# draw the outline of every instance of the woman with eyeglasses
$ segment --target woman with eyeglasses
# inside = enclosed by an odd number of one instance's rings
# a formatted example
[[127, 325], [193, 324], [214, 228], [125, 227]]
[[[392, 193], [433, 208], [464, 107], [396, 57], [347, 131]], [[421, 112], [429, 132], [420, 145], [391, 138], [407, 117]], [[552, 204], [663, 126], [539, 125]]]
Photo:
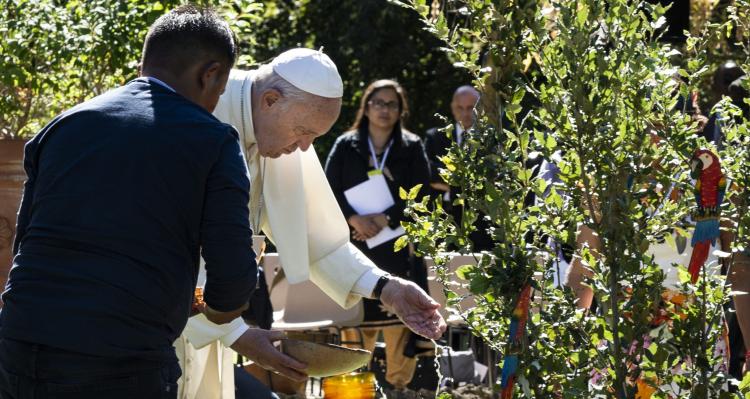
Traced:
[[[326, 174], [338, 202], [349, 224], [354, 244], [377, 265], [388, 273], [414, 281], [426, 290], [426, 271], [422, 259], [414, 257], [413, 246], [394, 252], [395, 237], [377, 245], [368, 244], [367, 240], [375, 237], [385, 229], [397, 229], [404, 219], [405, 201], [399, 198], [399, 187], [408, 190], [421, 183], [420, 197], [426, 193], [429, 186], [429, 165], [420, 137], [403, 128], [403, 122], [408, 112], [405, 90], [394, 80], [377, 80], [366, 88], [354, 123], [351, 130], [338, 137], [328, 157], [325, 168]], [[374, 350], [378, 332], [382, 331], [386, 347], [386, 381], [398, 389], [403, 389], [411, 380], [416, 366], [415, 351], [415, 340], [408, 329], [393, 315], [388, 313], [377, 300], [364, 299], [365, 318], [360, 330], [362, 334], [361, 338], [355, 330], [344, 330], [342, 341], [362, 342], [365, 350]], [[380, 213], [358, 214], [348, 201], [344, 192], [367, 181], [381, 183], [381, 187], [387, 186], [387, 193], [393, 198], [394, 204]], [[404, 349], [412, 357], [404, 356]]]

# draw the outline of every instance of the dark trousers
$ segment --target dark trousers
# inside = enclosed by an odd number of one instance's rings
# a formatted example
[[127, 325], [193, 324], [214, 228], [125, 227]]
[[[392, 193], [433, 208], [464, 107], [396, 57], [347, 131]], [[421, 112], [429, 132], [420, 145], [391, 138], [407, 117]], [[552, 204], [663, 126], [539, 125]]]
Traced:
[[[743, 376], [743, 370], [745, 363], [745, 352], [744, 341], [734, 309], [733, 301], [730, 301], [725, 307], [725, 315], [728, 331], [730, 360], [729, 361], [729, 372], [730, 376], [741, 381]], [[730, 392], [734, 392], [734, 386], [730, 386]]]
[[277, 395], [271, 391], [269, 387], [263, 384], [262, 382], [246, 371], [240, 366], [234, 365], [235, 387], [235, 399], [280, 399]]
[[4, 338], [0, 338], [0, 399], [172, 399], [177, 398], [177, 380], [181, 374], [177, 361], [167, 362], [130, 358], [111, 358], [88, 355]]

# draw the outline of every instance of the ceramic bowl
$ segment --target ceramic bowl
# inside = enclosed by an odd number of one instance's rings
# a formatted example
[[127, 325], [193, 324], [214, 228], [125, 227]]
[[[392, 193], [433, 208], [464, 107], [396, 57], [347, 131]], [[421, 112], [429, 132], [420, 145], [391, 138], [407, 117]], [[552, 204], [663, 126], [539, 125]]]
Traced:
[[341, 346], [329, 344], [322, 344], [304, 341], [289, 339], [284, 339], [281, 344], [282, 351], [289, 356], [307, 364], [308, 368], [305, 370], [310, 377], [325, 377], [347, 373], [365, 366], [370, 360], [371, 352], [366, 350], [346, 348]]

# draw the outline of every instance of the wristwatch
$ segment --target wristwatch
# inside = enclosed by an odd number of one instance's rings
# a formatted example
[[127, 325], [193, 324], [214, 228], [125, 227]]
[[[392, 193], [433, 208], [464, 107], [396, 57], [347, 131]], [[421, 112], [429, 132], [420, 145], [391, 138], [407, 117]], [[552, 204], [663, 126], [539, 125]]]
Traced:
[[395, 229], [400, 226], [399, 225], [398, 221], [396, 221], [392, 220], [390, 216], [387, 214], [385, 214], [385, 219], [386, 217], [388, 227], [392, 229]]
[[381, 296], [383, 288], [384, 288], [386, 284], [390, 281], [391, 277], [390, 275], [382, 275], [378, 280], [373, 290], [372, 294], [373, 298], [379, 300]]

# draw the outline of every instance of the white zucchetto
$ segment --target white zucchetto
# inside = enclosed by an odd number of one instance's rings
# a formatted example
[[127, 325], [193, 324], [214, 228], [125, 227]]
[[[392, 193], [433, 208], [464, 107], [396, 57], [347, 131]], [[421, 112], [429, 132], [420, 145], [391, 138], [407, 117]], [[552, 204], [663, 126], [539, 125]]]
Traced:
[[328, 98], [341, 98], [343, 94], [343, 83], [335, 65], [331, 59], [320, 50], [315, 50], [303, 48], [296, 48], [287, 51], [274, 58], [270, 65], [277, 74], [299, 89], [312, 94]]

